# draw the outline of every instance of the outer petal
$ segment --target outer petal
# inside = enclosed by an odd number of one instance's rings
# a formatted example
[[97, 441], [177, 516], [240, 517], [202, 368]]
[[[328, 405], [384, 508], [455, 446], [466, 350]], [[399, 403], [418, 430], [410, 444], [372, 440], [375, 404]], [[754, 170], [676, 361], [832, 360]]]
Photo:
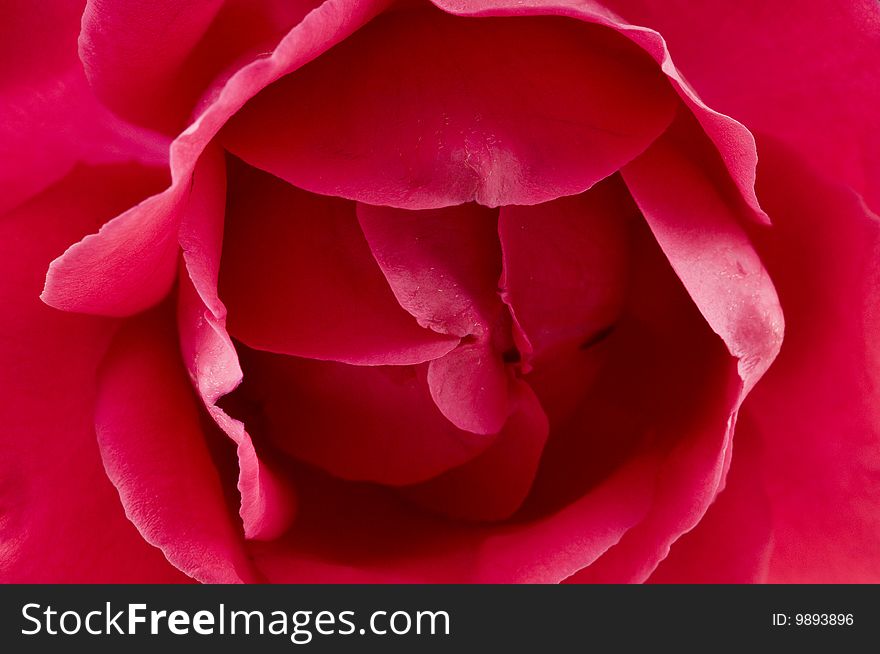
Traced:
[[68, 173], [77, 162], [93, 164], [132, 161], [158, 165], [167, 161], [168, 143], [164, 138], [141, 129], [136, 129], [116, 117], [96, 100], [87, 85], [76, 51], [76, 38], [82, 6], [77, 1], [51, 0], [38, 3], [17, 0], [3, 3], [4, 36], [0, 49], [0, 103], [3, 107], [3, 116], [0, 122], [0, 212], [4, 212], [47, 187]]
[[241, 538], [230, 519], [217, 471], [211, 459], [199, 421], [197, 405], [180, 364], [173, 321], [166, 310], [129, 320], [116, 336], [103, 364], [99, 378], [95, 415], [95, 421], [102, 458], [109, 477], [119, 491], [126, 513], [147, 541], [161, 549], [172, 564], [201, 582], [226, 583], [252, 580]]
[[772, 546], [772, 522], [768, 498], [762, 476], [761, 442], [757, 439], [745, 410], [738, 421], [732, 464], [724, 488], [694, 530], [686, 534], [673, 545], [669, 555], [648, 579], [649, 583], [759, 583], [765, 581], [768, 561]]
[[855, 583], [880, 582], [880, 400], [877, 381], [880, 352], [877, 345], [880, 235], [879, 220], [851, 190], [823, 182], [823, 173], [808, 169], [785, 147], [759, 136], [763, 156], [758, 191], [774, 217], [775, 230], [761, 237], [762, 253], [781, 293], [788, 329], [780, 357], [745, 405], [764, 443], [764, 478], [773, 518], [773, 547], [767, 574], [770, 582]]
[[784, 324], [778, 298], [766, 270], [739, 223], [735, 201], [724, 194], [724, 186], [712, 174], [714, 155], [687, 118], [683, 116], [673, 128], [653, 145], [648, 151], [621, 172], [657, 240], [682, 282], [712, 328], [725, 342], [732, 355], [736, 356], [745, 394], [749, 391], [773, 361], [781, 346]]
[[273, 81], [317, 56], [356, 29], [384, 7], [383, 0], [363, 3], [352, 0], [329, 0], [309, 14], [285, 36], [269, 56], [261, 57], [244, 66], [224, 82], [198, 117], [172, 144], [170, 152], [172, 183], [168, 189], [119, 216], [94, 234], [73, 246], [51, 264], [42, 298], [46, 303], [69, 310], [111, 315], [128, 315], [151, 306], [167, 293], [174, 278], [176, 260], [170, 253], [173, 248], [171, 235], [179, 224], [193, 171], [201, 153], [229, 117], [257, 92]]
[[313, 0], [290, 1], [270, 0], [160, 0], [148, 2], [120, 2], [113, 0], [89, 0], [83, 13], [79, 49], [86, 75], [98, 96], [116, 111], [134, 121], [173, 131], [181, 128], [181, 122], [191, 116], [196, 102], [209, 86], [218, 82], [259, 53], [272, 48], [284, 34], [319, 3]]
[[361, 232], [353, 202], [311, 194], [238, 162], [230, 167], [230, 196], [227, 208], [227, 227], [220, 284], [223, 297], [230, 311], [230, 332], [250, 347], [285, 354], [364, 365], [395, 365], [416, 364], [442, 356], [454, 348], [460, 340], [454, 336], [444, 336], [422, 327], [397, 303]]
[[0, 303], [5, 309], [0, 331], [2, 450], [0, 461], [0, 578], [4, 582], [113, 582], [120, 583], [185, 581], [186, 577], [170, 566], [158, 550], [146, 544], [124, 515], [119, 499], [103, 469], [95, 439], [93, 415], [96, 369], [116, 324], [105, 320], [62, 314], [39, 303], [38, 296], [46, 265], [56, 250], [147, 192], [143, 180], [151, 176], [141, 167], [78, 169], [42, 194], [0, 218]]
[[453, 14], [464, 16], [517, 16], [556, 15], [567, 16], [613, 28], [644, 49], [655, 61], [716, 146], [722, 159], [744, 200], [759, 221], [767, 222], [767, 216], [760, 207], [754, 191], [755, 171], [757, 160], [754, 138], [744, 126], [728, 116], [719, 113], [705, 104], [676, 68], [662, 36], [652, 29], [629, 23], [608, 9], [605, 4], [591, 0], [538, 0], [525, 4], [512, 0], [431, 0], [435, 5]]
[[492, 207], [510, 204], [534, 204], [587, 189], [644, 150], [671, 120], [676, 98], [647, 56], [611, 30], [553, 18], [510, 21], [460, 19], [425, 8], [385, 14], [312, 64], [265, 90], [233, 118], [221, 137], [226, 147], [249, 163], [314, 192], [407, 209], [431, 209], [473, 201]]
[[223, 232], [225, 193], [225, 163], [222, 153], [211, 148], [202, 157], [194, 175], [194, 182], [180, 231], [180, 243], [184, 251], [178, 298], [178, 322], [181, 352], [191, 380], [212, 419], [236, 442], [238, 461], [238, 487], [241, 494], [240, 513], [247, 538], [273, 538], [290, 524], [294, 509], [293, 493], [288, 483], [279, 477], [259, 458], [249, 435], [240, 421], [233, 419], [217, 406], [218, 400], [238, 386], [242, 378], [237, 354], [225, 327], [226, 310], [216, 293]]
[[880, 200], [880, 117], [875, 109], [880, 103], [878, 67], [880, 60], [880, 5], [872, 0], [853, 0], [843, 3], [832, 0], [816, 0], [793, 11], [787, 3], [770, 3], [754, 0], [732, 3], [720, 1], [693, 3], [686, 0], [658, 3], [647, 0], [607, 0], [606, 4], [628, 19], [661, 31], [690, 80], [710, 105], [738, 118], [755, 131], [767, 133], [787, 144], [829, 181], [848, 184], [865, 197], [876, 213]]

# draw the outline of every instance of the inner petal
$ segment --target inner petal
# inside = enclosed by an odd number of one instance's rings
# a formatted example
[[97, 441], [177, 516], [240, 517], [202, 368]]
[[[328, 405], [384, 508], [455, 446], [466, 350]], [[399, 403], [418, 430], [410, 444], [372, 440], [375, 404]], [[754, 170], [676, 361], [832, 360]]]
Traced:
[[434, 208], [472, 201], [493, 207], [510, 204], [533, 204], [584, 191], [641, 153], [670, 123], [677, 100], [655, 64], [636, 46], [607, 28], [558, 17], [501, 19], [453, 17], [433, 9], [387, 13], [304, 68], [265, 89], [229, 122], [221, 137], [226, 147], [244, 160], [310, 191], [359, 200], [366, 203], [414, 209]]
[[503, 358], [511, 345], [509, 316], [498, 294], [501, 258], [497, 232], [497, 212], [472, 203], [442, 209], [414, 211], [358, 204], [358, 218], [374, 256], [399, 302], [422, 325], [441, 333], [459, 337], [463, 340], [452, 352], [431, 362], [427, 378], [432, 397], [443, 414], [459, 428], [483, 434], [499, 432], [510, 412], [510, 372]]
[[236, 161], [230, 165], [226, 228], [220, 275], [220, 294], [229, 309], [229, 332], [251, 347], [274, 352], [363, 365], [409, 365], [439, 357], [454, 348], [459, 339], [422, 328], [396, 302], [360, 231], [353, 202], [323, 197], [299, 190], [276, 178]]

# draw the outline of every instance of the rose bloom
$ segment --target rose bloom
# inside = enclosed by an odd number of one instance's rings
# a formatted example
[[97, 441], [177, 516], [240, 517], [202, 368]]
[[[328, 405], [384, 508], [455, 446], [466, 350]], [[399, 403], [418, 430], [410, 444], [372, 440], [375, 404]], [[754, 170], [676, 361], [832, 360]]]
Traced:
[[47, 0], [6, 0], [0, 62], [0, 248], [2, 443], [0, 462], [0, 580], [11, 582], [880, 582], [880, 484], [877, 218], [880, 190], [880, 6], [874, 0], [726, 1], [572, 0]]

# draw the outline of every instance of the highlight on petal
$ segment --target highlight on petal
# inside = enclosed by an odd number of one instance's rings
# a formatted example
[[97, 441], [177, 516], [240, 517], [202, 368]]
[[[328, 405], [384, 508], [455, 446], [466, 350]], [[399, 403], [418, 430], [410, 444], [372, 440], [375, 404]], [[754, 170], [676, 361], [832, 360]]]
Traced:
[[167, 311], [157, 311], [128, 321], [116, 336], [101, 368], [95, 410], [95, 423], [101, 455], [109, 477], [118, 490], [127, 515], [148, 542], [160, 548], [172, 564], [199, 581], [219, 583], [247, 582], [253, 579], [242, 543], [229, 515], [217, 471], [210, 456], [201, 427], [196, 403], [180, 363], [173, 324]]
[[194, 175], [194, 185], [180, 231], [180, 244], [184, 251], [178, 293], [178, 325], [181, 353], [192, 383], [210, 415], [221, 429], [236, 443], [238, 460], [238, 488], [241, 496], [240, 513], [246, 538], [272, 538], [283, 532], [292, 521], [295, 510], [295, 496], [290, 484], [259, 458], [249, 434], [241, 422], [232, 418], [216, 404], [219, 399], [233, 390], [241, 381], [242, 375], [236, 351], [226, 330], [226, 309], [216, 293], [223, 235], [226, 182], [224, 156], [218, 149], [209, 149], [202, 157]]
[[313, 62], [264, 90], [233, 117], [220, 136], [224, 146], [243, 160], [309, 191], [406, 209], [432, 209], [474, 201], [490, 207], [512, 204], [534, 204], [584, 191], [642, 152], [670, 121], [677, 101], [664, 76], [641, 50], [607, 28], [552, 17], [506, 20], [457, 18], [425, 7], [386, 13]]
[[41, 298], [46, 304], [62, 310], [118, 317], [134, 314], [161, 301], [171, 289], [175, 278], [179, 253], [177, 235], [182, 207], [186, 202], [184, 186], [152, 196], [103, 225], [100, 230], [68, 248], [64, 253], [50, 264]]
[[687, 118], [683, 117], [645, 153], [622, 170], [623, 177], [654, 235], [680, 279], [712, 328], [724, 341], [732, 355], [737, 358], [744, 394], [750, 390], [776, 357], [782, 342], [784, 321], [776, 292], [762, 262], [740, 224], [735, 204], [723, 194], [723, 185], [708, 175], [714, 153], [700, 139]]
[[0, 277], [7, 281], [0, 286], [0, 302], [4, 312], [0, 327], [0, 358], [3, 362], [0, 449], [0, 579], [4, 583], [177, 583], [189, 580], [143, 539], [126, 517], [117, 494], [104, 471], [95, 437], [93, 413], [96, 371], [117, 326], [114, 321], [62, 313], [43, 305], [38, 297], [47, 265], [57, 250], [142, 196], [151, 184], [149, 171], [138, 165], [89, 167], [80, 166], [39, 195], [0, 216]]
[[363, 365], [405, 365], [421, 363], [442, 356], [458, 345], [457, 335], [443, 335], [419, 326], [397, 303], [362, 234], [353, 202], [313, 195], [248, 166], [233, 161], [230, 170], [230, 196], [227, 206], [226, 235], [220, 278], [220, 292], [229, 310], [229, 328], [232, 335], [250, 347], [284, 354]]

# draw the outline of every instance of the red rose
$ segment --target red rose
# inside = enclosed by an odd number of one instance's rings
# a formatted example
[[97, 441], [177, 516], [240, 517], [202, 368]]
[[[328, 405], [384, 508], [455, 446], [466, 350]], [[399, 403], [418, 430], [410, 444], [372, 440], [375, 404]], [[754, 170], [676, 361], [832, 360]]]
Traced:
[[880, 581], [880, 554], [875, 322], [878, 179], [878, 4], [811, 0], [793, 13], [782, 3], [652, 3], [635, 0], [418, 0], [132, 1], [12, 3], [3, 47], [0, 197], [4, 456], [0, 464], [0, 574], [4, 581], [334, 581], [525, 582]]

